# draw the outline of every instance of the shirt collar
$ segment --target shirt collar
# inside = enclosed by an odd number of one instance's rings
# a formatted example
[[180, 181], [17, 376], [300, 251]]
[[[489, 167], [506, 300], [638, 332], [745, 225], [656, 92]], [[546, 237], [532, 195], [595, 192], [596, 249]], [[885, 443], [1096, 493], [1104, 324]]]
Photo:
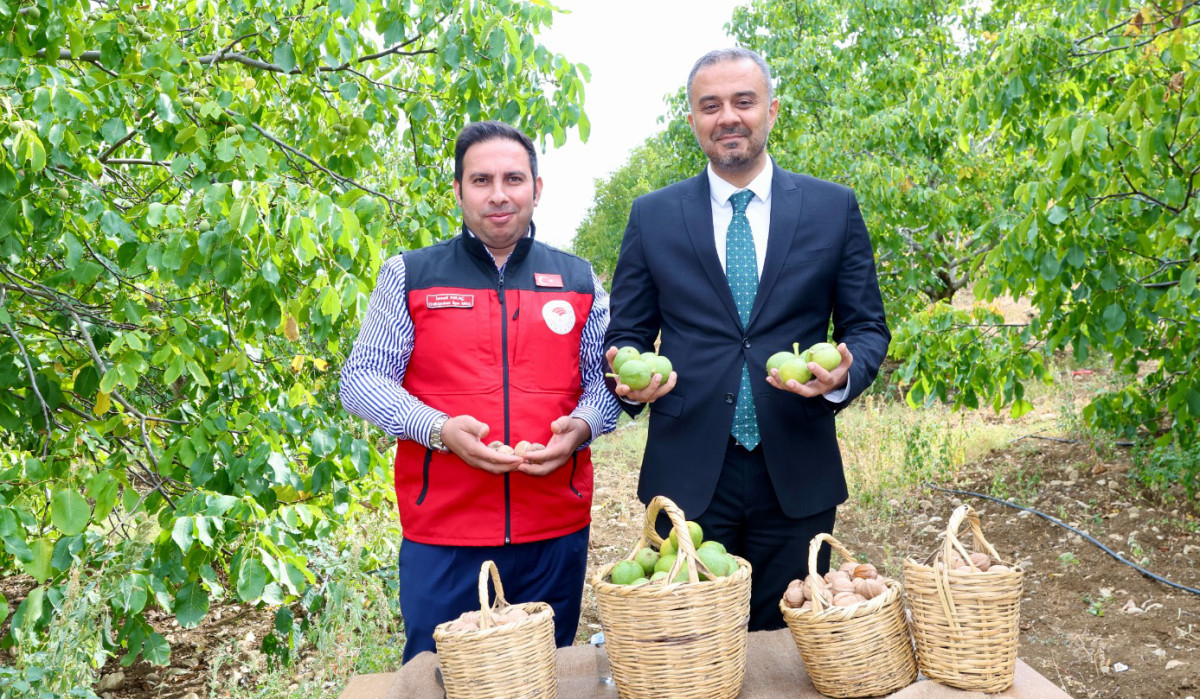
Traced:
[[[714, 174], [710, 163], [706, 168], [711, 194], [714, 201], [723, 206], [728, 204], [728, 198], [741, 189]], [[774, 166], [773, 161], [769, 161], [763, 169], [744, 189], [750, 189], [763, 202], [769, 201], [772, 186]]]

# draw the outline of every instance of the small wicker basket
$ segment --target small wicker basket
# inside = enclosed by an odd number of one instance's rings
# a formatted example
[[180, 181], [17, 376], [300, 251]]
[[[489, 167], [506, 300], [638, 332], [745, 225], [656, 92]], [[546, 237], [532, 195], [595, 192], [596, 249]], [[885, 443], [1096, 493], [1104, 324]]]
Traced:
[[[911, 623], [920, 671], [933, 680], [960, 689], [996, 693], [1007, 689], [1013, 684], [1018, 650], [1019, 613], [1024, 571], [1013, 564], [1004, 562], [982, 533], [979, 517], [969, 505], [957, 507], [949, 520], [942, 545], [923, 562], [910, 558], [904, 561], [905, 596], [912, 615]], [[971, 529], [973, 551], [985, 553], [992, 563], [1003, 563], [1012, 570], [982, 572], [973, 562], [957, 535], [965, 520]], [[949, 563], [956, 553], [970, 565], [965, 569], [954, 569]]]
[[[494, 618], [496, 611], [510, 606], [505, 599], [497, 568], [491, 560], [481, 566], [478, 582], [479, 601], [481, 609], [479, 630], [449, 631], [450, 622], [437, 625], [433, 633], [447, 699], [554, 699], [558, 692], [553, 610], [543, 601], [511, 605], [524, 610], [529, 615], [521, 620], [496, 626]], [[495, 605], [489, 605], [488, 578], [489, 572], [496, 591]]]
[[[918, 674], [902, 603], [902, 586], [896, 580], [887, 580], [885, 592], [865, 602], [849, 607], [830, 606], [824, 601], [811, 580], [806, 580], [814, 606], [809, 610], [795, 609], [780, 601], [780, 609], [799, 650], [808, 674], [817, 690], [830, 697], [863, 697], [890, 694], [914, 682]], [[853, 561], [857, 558], [829, 534], [822, 533], [811, 539], [809, 553], [809, 572], [815, 575], [820, 544], [826, 542], [846, 560]]]
[[[697, 556], [683, 512], [670, 500], [659, 495], [648, 504], [642, 536], [627, 558], [632, 558], [640, 548], [649, 545], [657, 547], [662, 543], [653, 526], [660, 511], [667, 513], [678, 540], [678, 553], [673, 568], [664, 579], [635, 586], [613, 584], [607, 579], [616, 562], [603, 566], [592, 579], [612, 673], [620, 699], [656, 699], [669, 696], [673, 699], [732, 699], [740, 693], [745, 674], [751, 576], [750, 563], [735, 556], [739, 569], [728, 576], [699, 581], [700, 572], [707, 572]], [[688, 582], [670, 582], [686, 564]]]

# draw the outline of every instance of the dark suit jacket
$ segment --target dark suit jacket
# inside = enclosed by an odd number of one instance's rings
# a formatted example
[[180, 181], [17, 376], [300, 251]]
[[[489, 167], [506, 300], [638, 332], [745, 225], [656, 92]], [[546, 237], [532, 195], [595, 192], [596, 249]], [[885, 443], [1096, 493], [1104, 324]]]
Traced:
[[[847, 187], [782, 170], [774, 163], [769, 236], [765, 263], [748, 328], [743, 329], [715, 246], [707, 171], [634, 200], [612, 283], [611, 318], [605, 346], [650, 348], [661, 331], [660, 353], [671, 359], [678, 374], [676, 389], [651, 404], [648, 439], [639, 482], [639, 497], [644, 503], [659, 493], [670, 498], [690, 517], [704, 512], [712, 498], [728, 444], [743, 361], [748, 361], [764, 454], [770, 477], [785, 514], [798, 518], [826, 510], [846, 500], [847, 493], [833, 415], [872, 383], [890, 342], [869, 236], [853, 192]], [[767, 385], [765, 362], [772, 353], [825, 341], [832, 319], [834, 343], [845, 342], [854, 357], [849, 378], [851, 392], [843, 403], [835, 404], [822, 397], [808, 399]], [[622, 403], [634, 415], [642, 408]]]

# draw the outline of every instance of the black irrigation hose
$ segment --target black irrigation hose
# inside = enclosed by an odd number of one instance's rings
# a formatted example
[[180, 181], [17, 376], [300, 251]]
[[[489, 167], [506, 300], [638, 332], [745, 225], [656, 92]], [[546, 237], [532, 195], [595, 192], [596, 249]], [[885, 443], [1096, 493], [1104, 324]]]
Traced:
[[1120, 562], [1133, 568], [1147, 577], [1170, 586], [1193, 594], [1200, 595], [1200, 589], [1192, 588], [1166, 579], [1126, 559], [1083, 531], [1073, 527], [1052, 516], [1032, 508], [1026, 507], [988, 495], [974, 492], [944, 488], [927, 482], [923, 484], [930, 489], [958, 495], [964, 495], [982, 498], [1019, 510], [1026, 511], [1039, 516], [1084, 538]]
[[[1040, 433], [1046, 431], [1051, 428], [1047, 428], [1038, 432], [1023, 435], [1009, 441], [1008, 445], [1027, 438], [1038, 439], [1068, 444], [1086, 444], [1083, 441], [1066, 439], [1054, 437], [1041, 436]], [[1113, 445], [1124, 447], [1132, 447], [1137, 445], [1133, 442], [1127, 441], [1114, 441]]]

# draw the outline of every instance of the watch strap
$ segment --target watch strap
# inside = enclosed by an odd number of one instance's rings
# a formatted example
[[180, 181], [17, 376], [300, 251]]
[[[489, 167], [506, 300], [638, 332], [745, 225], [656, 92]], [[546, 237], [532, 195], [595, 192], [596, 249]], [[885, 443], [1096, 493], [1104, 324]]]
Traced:
[[428, 440], [430, 448], [434, 450], [443, 452], [447, 451], [442, 438], [442, 431], [445, 423], [448, 419], [449, 415], [442, 415], [437, 417], [431, 426]]

